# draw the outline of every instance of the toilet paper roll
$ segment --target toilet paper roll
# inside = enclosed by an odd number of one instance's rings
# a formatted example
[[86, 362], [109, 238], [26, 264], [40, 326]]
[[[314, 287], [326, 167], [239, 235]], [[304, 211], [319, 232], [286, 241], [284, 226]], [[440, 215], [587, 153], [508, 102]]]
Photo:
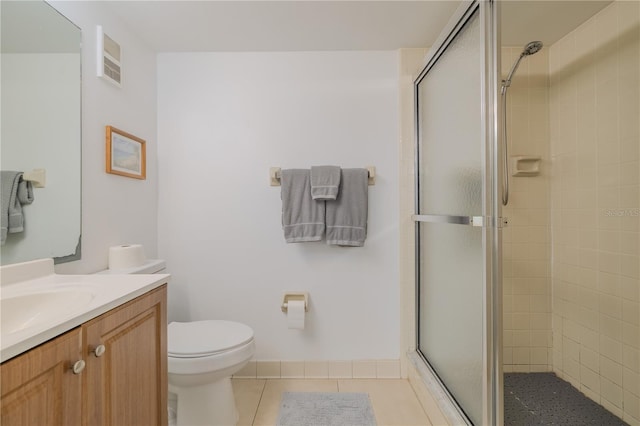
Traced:
[[287, 323], [289, 329], [304, 329], [305, 325], [305, 304], [303, 300], [290, 300], [287, 304]]
[[109, 258], [108, 265], [109, 269], [125, 269], [143, 265], [146, 259], [142, 245], [138, 244], [132, 244], [126, 245], [113, 246], [109, 248]]

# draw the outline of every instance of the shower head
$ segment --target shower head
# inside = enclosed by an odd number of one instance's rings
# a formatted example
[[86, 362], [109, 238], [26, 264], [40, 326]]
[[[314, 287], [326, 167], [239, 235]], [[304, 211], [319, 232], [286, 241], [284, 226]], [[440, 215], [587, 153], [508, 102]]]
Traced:
[[532, 41], [525, 45], [523, 50], [522, 55], [526, 56], [534, 54], [541, 50], [544, 44], [540, 41]]
[[512, 77], [517, 69], [521, 60], [526, 56], [532, 55], [536, 53], [542, 49], [543, 45], [542, 41], [533, 41], [526, 44], [523, 49], [518, 58], [512, 67], [506, 79], [502, 81], [501, 94], [505, 94], [507, 89], [511, 84]]

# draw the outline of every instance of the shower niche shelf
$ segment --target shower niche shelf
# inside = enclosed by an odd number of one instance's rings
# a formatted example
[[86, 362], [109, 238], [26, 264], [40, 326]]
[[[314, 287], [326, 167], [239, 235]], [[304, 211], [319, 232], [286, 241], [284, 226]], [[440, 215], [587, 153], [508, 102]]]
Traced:
[[515, 177], [531, 177], [536, 176], [540, 174], [540, 169], [541, 157], [527, 156], [513, 156], [510, 158], [511, 162], [511, 175]]

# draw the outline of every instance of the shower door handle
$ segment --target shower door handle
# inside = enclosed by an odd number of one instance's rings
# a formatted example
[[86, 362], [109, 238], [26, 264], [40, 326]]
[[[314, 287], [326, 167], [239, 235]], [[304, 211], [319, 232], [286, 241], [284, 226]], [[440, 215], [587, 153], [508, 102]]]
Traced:
[[504, 217], [493, 218], [481, 216], [465, 216], [443, 215], [412, 215], [412, 220], [416, 222], [439, 223], [446, 224], [469, 225], [475, 227], [482, 227], [490, 225], [490, 224], [498, 228], [504, 228], [508, 226], [508, 218]]
[[413, 215], [412, 219], [417, 222], [440, 223], [451, 224], [464, 225], [468, 225], [476, 227], [481, 227], [485, 225], [485, 221], [483, 216], [466, 216], [444, 215]]

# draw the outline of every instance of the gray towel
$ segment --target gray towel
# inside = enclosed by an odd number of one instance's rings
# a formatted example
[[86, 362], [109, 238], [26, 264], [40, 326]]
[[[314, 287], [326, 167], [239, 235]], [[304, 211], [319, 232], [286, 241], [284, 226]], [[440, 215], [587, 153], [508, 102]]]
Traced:
[[316, 202], [311, 198], [310, 171], [301, 169], [286, 169], [281, 171], [282, 223], [286, 242], [290, 243], [310, 241], [318, 241], [322, 239], [325, 227], [324, 221], [325, 215], [325, 207], [324, 202]]
[[367, 228], [368, 202], [368, 171], [364, 169], [342, 169], [340, 191], [336, 201], [326, 201], [326, 240], [328, 244], [347, 246], [363, 246], [366, 238]]
[[33, 201], [33, 191], [31, 182], [22, 180], [23, 172], [7, 171], [0, 172], [0, 227], [0, 246], [5, 244], [8, 233], [15, 233], [24, 231], [24, 218], [22, 210], [22, 205], [31, 204]]
[[335, 200], [337, 197], [340, 185], [341, 171], [340, 167], [336, 166], [312, 166], [310, 174], [311, 184], [311, 195], [314, 200]]

